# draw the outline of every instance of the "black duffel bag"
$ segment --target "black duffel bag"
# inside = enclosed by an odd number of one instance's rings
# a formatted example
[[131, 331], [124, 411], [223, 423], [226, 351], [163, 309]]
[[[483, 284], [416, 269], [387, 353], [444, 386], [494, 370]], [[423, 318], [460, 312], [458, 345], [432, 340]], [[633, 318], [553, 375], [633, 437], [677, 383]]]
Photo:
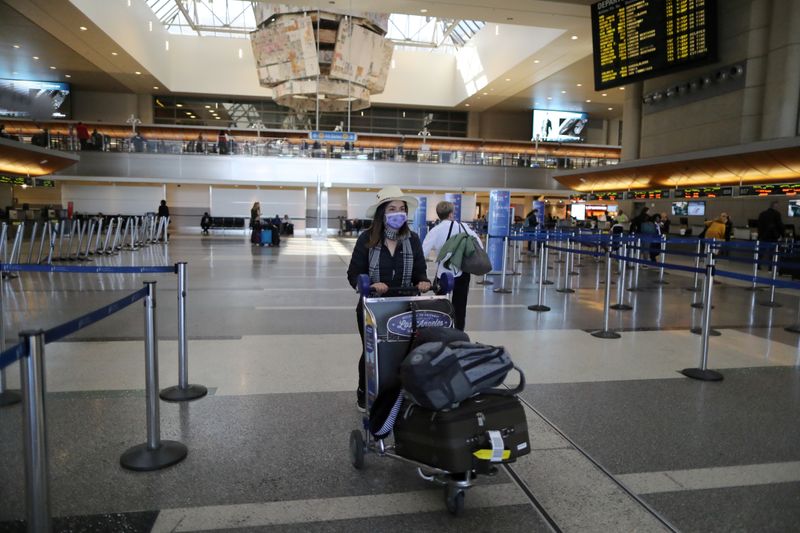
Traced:
[[[505, 395], [513, 395], [523, 390], [526, 382], [522, 371], [514, 365], [504, 347], [459, 341], [449, 342], [430, 342], [420, 345], [410, 352], [401, 365], [401, 381], [407, 396], [418, 405], [435, 411], [455, 407], [462, 401], [478, 393], [487, 393]], [[516, 369], [520, 376], [520, 384], [514, 389], [500, 388], [507, 375], [512, 369]]]

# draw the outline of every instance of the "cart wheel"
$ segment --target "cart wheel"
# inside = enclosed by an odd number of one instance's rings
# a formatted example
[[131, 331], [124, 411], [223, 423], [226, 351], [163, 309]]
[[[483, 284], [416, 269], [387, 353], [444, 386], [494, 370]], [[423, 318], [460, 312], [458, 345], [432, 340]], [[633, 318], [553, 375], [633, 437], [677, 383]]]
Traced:
[[445, 492], [445, 501], [447, 510], [453, 515], [457, 516], [461, 514], [464, 508], [465, 493], [463, 489], [453, 487], [448, 485]]
[[444, 272], [440, 277], [440, 284], [441, 290], [443, 294], [448, 294], [453, 291], [454, 287], [454, 278], [451, 272]]
[[365, 445], [363, 436], [359, 430], [353, 430], [350, 435], [350, 445], [351, 461], [354, 467], [355, 468], [360, 470], [364, 467]]
[[365, 297], [369, 296], [371, 282], [369, 276], [365, 274], [360, 274], [357, 279], [357, 290], [360, 295]]

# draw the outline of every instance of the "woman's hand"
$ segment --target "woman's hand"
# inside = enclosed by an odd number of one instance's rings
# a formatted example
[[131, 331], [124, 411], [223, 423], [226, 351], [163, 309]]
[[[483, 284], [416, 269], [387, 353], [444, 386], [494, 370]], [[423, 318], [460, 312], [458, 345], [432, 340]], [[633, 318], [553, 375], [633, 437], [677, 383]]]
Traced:
[[420, 281], [417, 285], [417, 287], [420, 292], [420, 293], [424, 293], [430, 290], [431, 288], [431, 283], [427, 281]]
[[381, 295], [386, 293], [389, 289], [388, 285], [384, 283], [379, 282], [375, 283], [374, 283], [370, 286], [372, 290], [374, 290], [377, 295]]

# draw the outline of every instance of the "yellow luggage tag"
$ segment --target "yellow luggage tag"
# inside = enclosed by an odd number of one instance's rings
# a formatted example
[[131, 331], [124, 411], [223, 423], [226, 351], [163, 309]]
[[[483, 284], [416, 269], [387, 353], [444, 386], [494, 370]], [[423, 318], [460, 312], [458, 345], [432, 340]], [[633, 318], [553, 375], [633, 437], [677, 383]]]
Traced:
[[487, 431], [492, 448], [490, 449], [481, 449], [473, 452], [473, 455], [479, 459], [484, 460], [488, 460], [492, 462], [500, 462], [510, 458], [510, 450], [504, 449], [504, 443], [500, 432], [495, 430]]

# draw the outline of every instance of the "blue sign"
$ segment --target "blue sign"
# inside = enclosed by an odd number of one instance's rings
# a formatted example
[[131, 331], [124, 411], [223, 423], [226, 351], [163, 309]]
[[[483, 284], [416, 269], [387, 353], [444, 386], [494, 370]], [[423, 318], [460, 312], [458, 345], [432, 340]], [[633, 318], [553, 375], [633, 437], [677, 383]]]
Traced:
[[544, 229], [545, 215], [545, 209], [546, 205], [544, 201], [536, 200], [533, 203], [533, 209], [537, 211], [537, 219], [538, 225], [537, 229], [542, 230]]
[[425, 239], [427, 232], [426, 214], [427, 210], [427, 197], [423, 196], [418, 197], [419, 204], [417, 210], [415, 211], [411, 229], [417, 233], [421, 241]]
[[344, 141], [355, 142], [357, 139], [357, 134], [348, 132], [338, 132], [334, 131], [330, 132], [326, 131], [309, 131], [309, 139], [317, 141]]
[[490, 193], [488, 219], [488, 230], [489, 236], [487, 250], [492, 266], [492, 273], [501, 273], [503, 267], [502, 263], [504, 242], [502, 236], [508, 236], [510, 232], [510, 219], [511, 215], [510, 198], [510, 191], [506, 190], [492, 190]]
[[445, 200], [454, 204], [454, 215], [455, 221], [461, 222], [461, 217], [462, 195], [459, 193], [445, 193]]
[[[417, 329], [431, 327], [451, 327], [453, 322], [449, 314], [444, 312], [429, 310], [420, 310], [416, 312]], [[388, 332], [400, 336], [410, 337], [413, 331], [412, 324], [412, 312], [408, 311], [391, 317], [387, 322], [387, 326]]]

